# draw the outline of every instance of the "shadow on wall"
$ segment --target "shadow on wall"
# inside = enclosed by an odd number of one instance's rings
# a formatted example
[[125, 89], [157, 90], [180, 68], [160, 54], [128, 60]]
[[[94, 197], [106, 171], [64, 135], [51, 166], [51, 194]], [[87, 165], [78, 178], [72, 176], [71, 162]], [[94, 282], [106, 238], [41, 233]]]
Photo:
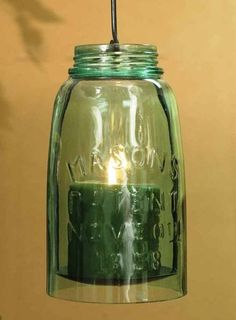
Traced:
[[43, 43], [43, 36], [41, 32], [40, 27], [34, 22], [43, 23], [58, 23], [63, 20], [55, 13], [51, 10], [47, 8], [45, 4], [43, 4], [38, 0], [3, 0], [13, 12], [15, 17], [15, 20], [19, 28], [22, 39], [24, 44], [25, 50], [29, 57], [32, 62], [39, 64], [38, 52]]
[[[40, 24], [49, 23], [58, 23], [62, 21], [60, 17], [46, 6], [46, 4], [41, 3], [40, 0], [3, 0], [3, 2], [10, 10], [10, 14], [14, 17], [20, 32], [23, 42], [25, 50], [30, 60], [39, 66], [40, 62], [39, 58], [39, 51], [43, 43], [43, 36], [40, 28]], [[0, 82], [0, 108], [1, 112], [0, 123], [0, 139], [1, 141], [4, 131], [10, 131], [9, 113], [12, 107], [6, 96], [4, 92], [4, 87]]]

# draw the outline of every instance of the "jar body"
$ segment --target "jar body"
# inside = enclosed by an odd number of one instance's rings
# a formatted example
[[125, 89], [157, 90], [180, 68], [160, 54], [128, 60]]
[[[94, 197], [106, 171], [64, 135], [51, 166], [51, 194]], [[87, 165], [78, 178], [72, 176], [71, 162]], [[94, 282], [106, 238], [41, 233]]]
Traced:
[[57, 96], [54, 112], [49, 155], [48, 186], [48, 293], [55, 297], [77, 301], [119, 303], [158, 301], [173, 299], [184, 295], [186, 291], [185, 193], [183, 159], [178, 114], [175, 98], [170, 88], [163, 80], [143, 79], [74, 79], [70, 78], [62, 87]]

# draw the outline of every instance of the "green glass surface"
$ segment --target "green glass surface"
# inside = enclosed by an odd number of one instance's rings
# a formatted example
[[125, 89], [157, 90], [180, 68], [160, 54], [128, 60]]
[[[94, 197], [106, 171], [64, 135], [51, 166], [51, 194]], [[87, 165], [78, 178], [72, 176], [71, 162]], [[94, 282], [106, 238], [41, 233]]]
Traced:
[[182, 297], [186, 292], [186, 239], [184, 170], [177, 105], [172, 89], [160, 77], [162, 73], [161, 69], [156, 67], [157, 52], [155, 46], [141, 45], [121, 45], [118, 53], [111, 45], [76, 46], [75, 66], [69, 71], [70, 77], [61, 88], [57, 96], [53, 114], [48, 167], [48, 262], [47, 291], [49, 295], [68, 300], [92, 302], [121, 303], [160, 301]]

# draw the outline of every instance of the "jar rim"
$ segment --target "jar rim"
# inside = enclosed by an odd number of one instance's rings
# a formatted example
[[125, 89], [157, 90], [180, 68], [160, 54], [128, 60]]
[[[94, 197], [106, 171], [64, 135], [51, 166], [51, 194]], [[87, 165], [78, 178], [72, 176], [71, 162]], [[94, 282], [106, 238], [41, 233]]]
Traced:
[[80, 53], [84, 52], [88, 50], [90, 51], [94, 51], [105, 52], [112, 49], [113, 48], [119, 48], [120, 51], [127, 51], [131, 52], [134, 51], [145, 52], [149, 51], [154, 53], [157, 52], [157, 46], [155, 45], [146, 43], [142, 44], [132, 43], [112, 44], [99, 43], [97, 44], [84, 44], [78, 45], [74, 48], [76, 53]]
[[128, 44], [111, 43], [109, 44], [87, 44], [77, 45], [75, 48], [74, 65], [69, 71], [70, 76], [74, 78], [142, 78], [140, 79], [149, 78], [160, 78], [163, 73], [163, 69], [156, 66], [158, 63], [157, 59], [158, 55], [156, 46], [149, 44]]

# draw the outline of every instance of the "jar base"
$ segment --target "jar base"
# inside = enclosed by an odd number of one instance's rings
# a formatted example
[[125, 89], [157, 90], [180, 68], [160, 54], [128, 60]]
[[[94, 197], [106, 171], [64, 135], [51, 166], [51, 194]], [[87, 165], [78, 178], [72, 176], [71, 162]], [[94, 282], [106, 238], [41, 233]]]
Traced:
[[138, 303], [157, 302], [171, 300], [179, 298], [185, 295], [187, 291], [183, 290], [173, 289], [173, 285], [177, 280], [177, 276], [173, 275], [168, 277], [148, 281], [143, 283], [116, 285], [88, 284], [76, 281], [70, 280], [56, 274], [55, 284], [54, 289], [48, 288], [48, 294], [52, 297], [72, 301], [94, 303], [115, 303], [119, 304]]

